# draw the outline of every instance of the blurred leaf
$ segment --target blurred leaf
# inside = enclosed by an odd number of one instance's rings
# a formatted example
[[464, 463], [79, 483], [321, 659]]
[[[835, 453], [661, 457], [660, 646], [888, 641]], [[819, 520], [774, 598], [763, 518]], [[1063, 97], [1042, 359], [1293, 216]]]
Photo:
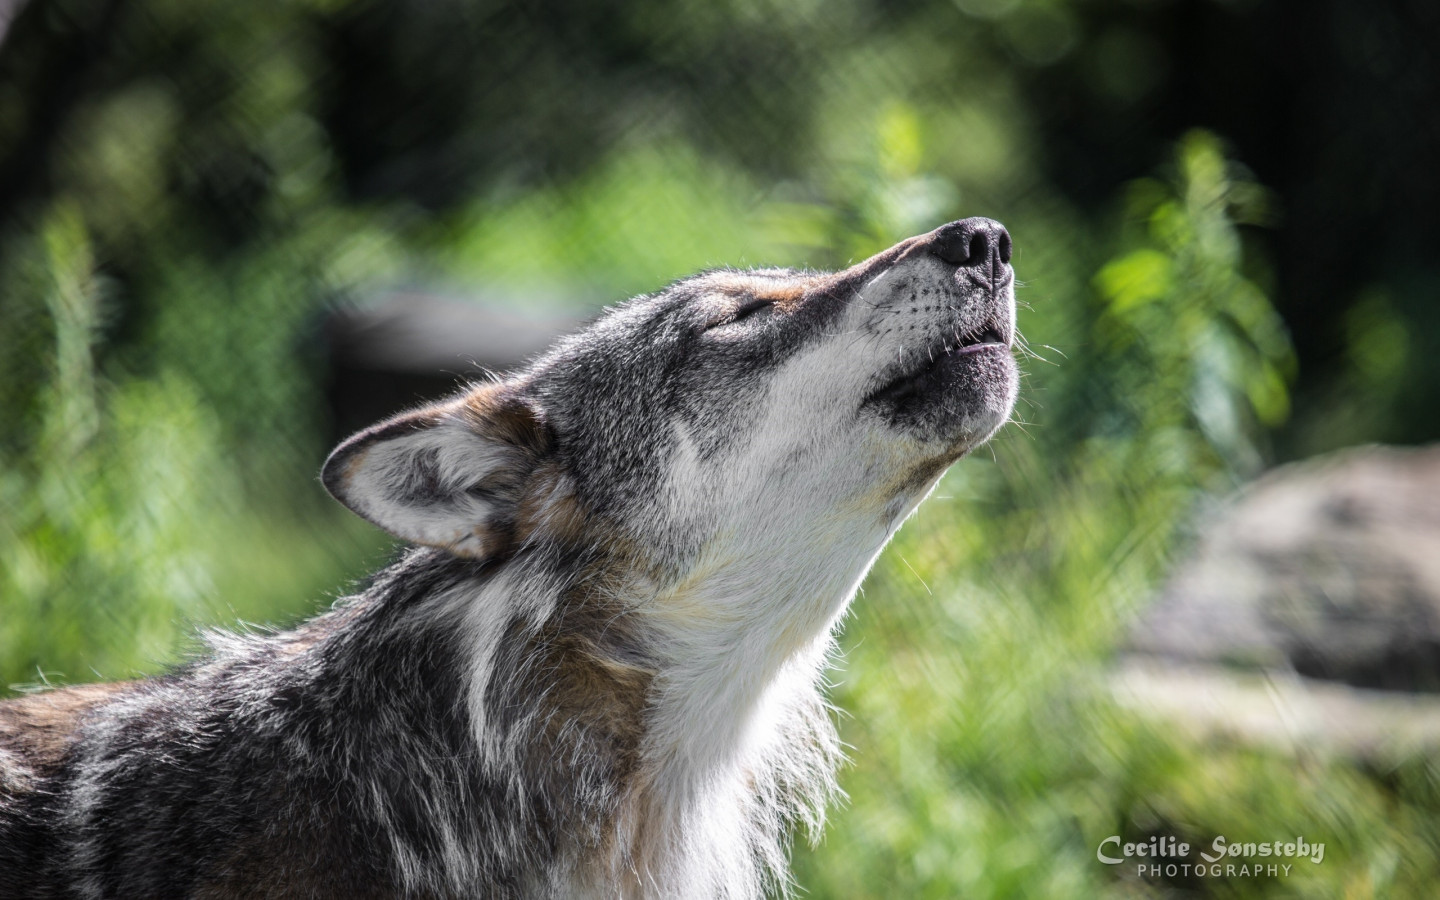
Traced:
[[1171, 258], [1155, 249], [1138, 249], [1105, 265], [1096, 276], [1097, 289], [1107, 298], [1112, 310], [1117, 313], [1122, 313], [1135, 306], [1165, 297], [1173, 290], [1173, 268]]

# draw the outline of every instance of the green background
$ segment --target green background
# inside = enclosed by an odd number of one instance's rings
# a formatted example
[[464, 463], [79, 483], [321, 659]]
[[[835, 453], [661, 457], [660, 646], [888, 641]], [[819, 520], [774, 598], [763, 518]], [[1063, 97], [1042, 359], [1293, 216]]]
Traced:
[[[314, 477], [334, 435], [323, 324], [327, 311], [384, 290], [417, 285], [584, 312], [712, 265], [839, 266], [956, 217], [981, 214], [1004, 220], [1015, 238], [1025, 373], [1017, 423], [951, 473], [880, 561], [846, 625], [831, 680], [852, 762], [819, 845], [796, 841], [796, 880], [812, 897], [1429, 897], [1440, 880], [1437, 771], [1425, 757], [1359, 764], [1315, 750], [1276, 751], [1187, 734], [1124, 710], [1110, 699], [1103, 671], [1186, 540], [1197, 507], [1274, 463], [1364, 441], [1422, 442], [1440, 433], [1436, 262], [1435, 14], [1424, 3], [1108, 0], [502, 3], [386, 0], [31, 0], [8, 26], [0, 60], [0, 686], [71, 683], [157, 672], [189, 652], [197, 628], [282, 626], [322, 608], [394, 553], [391, 541], [329, 502]], [[1325, 841], [1326, 859], [1283, 878], [1144, 878], [1096, 862], [1095, 847], [1107, 836]]]

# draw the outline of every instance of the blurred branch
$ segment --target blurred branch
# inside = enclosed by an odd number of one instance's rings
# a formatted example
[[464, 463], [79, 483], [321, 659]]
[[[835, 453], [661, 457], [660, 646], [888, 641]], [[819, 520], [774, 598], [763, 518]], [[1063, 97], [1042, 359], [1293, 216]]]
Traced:
[[18, 17], [24, 5], [24, 0], [0, 0], [0, 45], [3, 45], [4, 39], [9, 29], [10, 24]]

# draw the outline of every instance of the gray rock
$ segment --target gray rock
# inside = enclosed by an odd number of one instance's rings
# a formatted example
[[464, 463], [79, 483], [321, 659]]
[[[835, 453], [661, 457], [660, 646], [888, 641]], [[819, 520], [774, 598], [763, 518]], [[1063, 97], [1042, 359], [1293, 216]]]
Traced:
[[1287, 672], [1372, 689], [1440, 692], [1440, 447], [1409, 449], [1370, 447], [1280, 468], [1249, 486], [1205, 523], [1193, 555], [1182, 564], [1132, 634], [1129, 650], [1152, 660]]

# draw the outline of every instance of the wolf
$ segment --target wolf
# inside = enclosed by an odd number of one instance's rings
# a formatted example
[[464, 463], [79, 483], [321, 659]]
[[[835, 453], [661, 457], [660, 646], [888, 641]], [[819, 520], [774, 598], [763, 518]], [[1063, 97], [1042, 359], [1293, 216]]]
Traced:
[[786, 854], [793, 829], [819, 829], [841, 755], [822, 685], [833, 632], [878, 552], [951, 464], [988, 439], [1010, 416], [1018, 388], [1011, 237], [997, 221], [971, 217], [906, 240], [839, 273], [779, 269], [710, 271], [616, 306], [521, 370], [381, 423], [342, 442], [322, 467], [323, 486], [357, 514], [413, 545], [360, 592], [289, 632], [207, 635], [204, 653], [157, 678], [52, 690], [0, 703], [0, 896], [11, 898], [751, 898], [790, 890]]

